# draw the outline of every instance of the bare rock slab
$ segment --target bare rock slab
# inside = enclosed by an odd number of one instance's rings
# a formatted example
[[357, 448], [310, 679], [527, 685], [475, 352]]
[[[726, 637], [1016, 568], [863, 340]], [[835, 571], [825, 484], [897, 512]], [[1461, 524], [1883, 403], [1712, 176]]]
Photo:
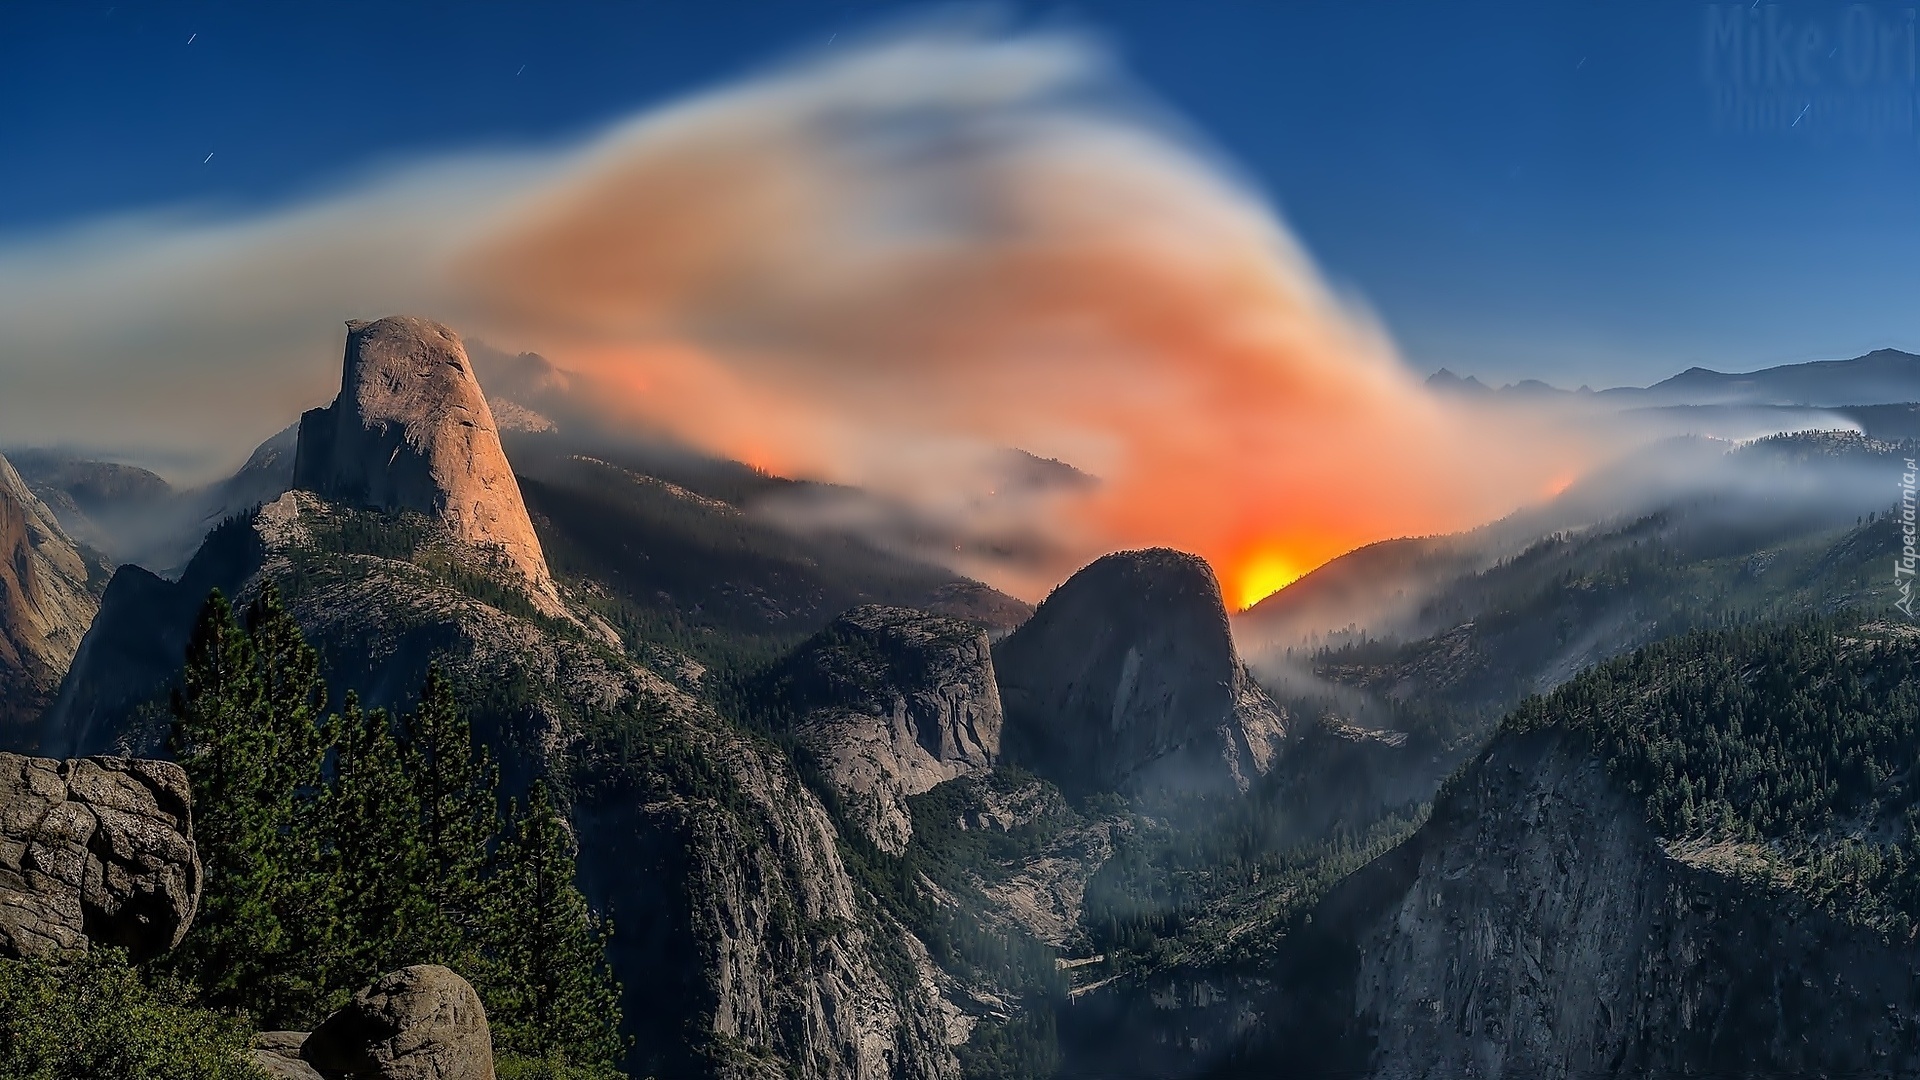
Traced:
[[780, 666], [774, 691], [795, 716], [795, 733], [814, 755], [855, 822], [880, 849], [896, 853], [904, 849], [912, 831], [907, 799], [954, 777], [991, 766], [998, 759], [1003, 718], [987, 634], [974, 624], [908, 609], [871, 605], [853, 609], [799, 648]]

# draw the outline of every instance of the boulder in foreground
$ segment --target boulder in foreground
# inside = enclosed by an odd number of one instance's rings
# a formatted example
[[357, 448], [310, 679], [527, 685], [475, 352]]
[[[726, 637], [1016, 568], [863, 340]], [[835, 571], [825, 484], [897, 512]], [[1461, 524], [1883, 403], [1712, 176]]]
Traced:
[[349, 1080], [495, 1080], [490, 1032], [482, 1004], [469, 982], [443, 965], [412, 965], [381, 977], [328, 1019], [300, 1044], [301, 1057], [324, 1075]]
[[192, 838], [190, 787], [184, 770], [170, 762], [104, 757], [60, 761], [0, 753], [0, 954], [18, 959], [84, 951], [91, 942], [125, 948], [136, 961], [162, 953], [180, 943], [193, 920], [201, 890], [201, 869]]

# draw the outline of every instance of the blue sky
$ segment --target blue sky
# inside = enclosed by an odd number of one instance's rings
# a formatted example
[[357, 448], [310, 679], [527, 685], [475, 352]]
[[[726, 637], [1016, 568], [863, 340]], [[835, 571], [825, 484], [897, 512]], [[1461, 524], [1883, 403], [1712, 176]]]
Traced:
[[[1377, 311], [1415, 367], [1598, 385], [1648, 382], [1697, 363], [1728, 371], [1897, 346], [1919, 351], [1920, 129], [1915, 120], [1911, 14], [1901, 6], [1568, 2], [1422, 4], [1143, 0], [1132, 2], [1006, 6], [1016, 24], [1075, 26], [1104, 36], [1139, 83], [1170, 105], [1277, 205], [1333, 279]], [[564, 3], [106, 3], [0, 4], [0, 236], [43, 232], [117, 212], [181, 205], [245, 208], [286, 202], [384, 164], [443, 149], [559, 143], [654, 104], [917, 8], [891, 4], [791, 0]]]

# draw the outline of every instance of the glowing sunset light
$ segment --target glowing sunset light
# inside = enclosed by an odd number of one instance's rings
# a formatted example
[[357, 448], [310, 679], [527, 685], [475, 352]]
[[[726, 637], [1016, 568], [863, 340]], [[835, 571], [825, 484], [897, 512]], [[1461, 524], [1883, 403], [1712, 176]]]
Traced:
[[1226, 586], [1230, 593], [1238, 598], [1236, 607], [1243, 610], [1252, 606], [1298, 579], [1303, 573], [1292, 559], [1277, 550], [1265, 549], [1255, 554], [1230, 575]]

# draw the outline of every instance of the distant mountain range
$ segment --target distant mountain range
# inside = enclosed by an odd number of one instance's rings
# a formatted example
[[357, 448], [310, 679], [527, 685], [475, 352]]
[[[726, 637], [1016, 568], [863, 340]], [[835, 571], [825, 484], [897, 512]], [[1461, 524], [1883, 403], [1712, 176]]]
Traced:
[[1782, 365], [1745, 373], [1726, 373], [1696, 366], [1648, 387], [1621, 387], [1596, 391], [1584, 386], [1571, 392], [1531, 378], [1495, 389], [1471, 376], [1462, 377], [1442, 367], [1425, 381], [1434, 390], [1473, 396], [1492, 395], [1517, 398], [1567, 396], [1584, 396], [1625, 407], [1687, 405], [1753, 405], [1825, 407], [1862, 406], [1920, 402], [1920, 355], [1884, 348], [1851, 359], [1819, 361]]

